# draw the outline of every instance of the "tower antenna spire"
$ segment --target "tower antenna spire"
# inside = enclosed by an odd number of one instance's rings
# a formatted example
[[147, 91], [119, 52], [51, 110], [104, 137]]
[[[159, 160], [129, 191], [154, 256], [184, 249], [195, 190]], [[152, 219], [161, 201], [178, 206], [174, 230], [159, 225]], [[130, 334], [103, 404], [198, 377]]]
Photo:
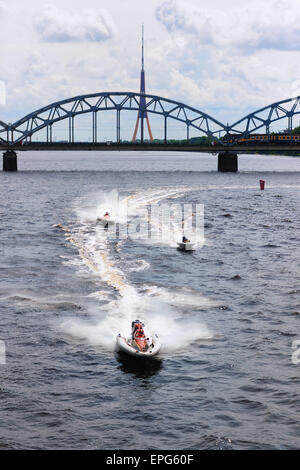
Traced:
[[142, 70], [144, 70], [144, 26], [142, 23]]
[[[153, 137], [148, 116], [147, 111], [145, 111], [146, 104], [146, 100], [144, 96], [140, 96], [138, 116], [137, 117], [135, 128], [132, 140], [133, 142], [136, 140], [139, 124], [140, 121], [141, 125], [141, 144], [144, 140], [144, 119], [146, 119], [147, 128], [150, 140], [153, 141]], [[145, 88], [145, 82], [144, 59], [144, 24], [142, 24], [142, 66], [140, 80], [140, 94], [143, 95], [146, 93]]]

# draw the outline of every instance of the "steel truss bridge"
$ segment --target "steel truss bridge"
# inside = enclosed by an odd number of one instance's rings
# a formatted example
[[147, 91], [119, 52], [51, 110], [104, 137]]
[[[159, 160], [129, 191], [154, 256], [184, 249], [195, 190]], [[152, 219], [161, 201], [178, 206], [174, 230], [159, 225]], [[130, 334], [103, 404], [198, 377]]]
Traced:
[[[91, 118], [90, 122], [92, 138], [92, 143], [82, 142], [81, 149], [88, 145], [96, 150], [104, 150], [103, 146], [98, 141], [98, 114], [107, 111], [115, 111], [116, 115], [115, 125], [117, 150], [122, 150], [121, 135], [122, 112], [127, 111], [132, 111], [141, 115], [151, 114], [161, 116], [163, 127], [163, 145], [150, 144], [152, 150], [159, 150], [166, 146], [168, 139], [168, 127], [170, 120], [179, 122], [186, 126], [186, 146], [180, 145], [181, 150], [188, 150], [190, 146], [190, 131], [193, 130], [193, 135], [206, 136], [216, 143], [216, 147], [211, 147], [196, 145], [191, 150], [201, 152], [237, 149], [234, 144], [229, 145], [222, 142], [222, 137], [228, 134], [235, 134], [242, 138], [255, 133], [271, 134], [271, 126], [282, 120], [289, 131], [293, 130], [293, 119], [300, 114], [300, 96], [288, 99], [274, 103], [249, 114], [231, 125], [225, 125], [216, 119], [202, 111], [182, 103], [154, 95], [129, 92], [102, 92], [98, 93], [82, 95], [56, 102], [37, 110], [10, 124], [0, 121], [0, 148], [11, 152], [15, 150], [25, 150], [30, 147], [34, 150], [60, 149], [53, 140], [53, 126], [60, 121], [66, 120], [68, 137], [64, 148], [68, 151], [79, 147], [76, 138], [76, 118], [81, 115], [90, 114]], [[147, 150], [149, 145], [144, 141], [143, 122], [142, 118], [140, 143], [134, 145], [142, 146]], [[38, 144], [34, 140], [34, 135], [43, 130], [45, 134], [44, 141]], [[124, 149], [128, 150], [128, 142]], [[110, 149], [116, 149], [114, 145]]]
[[[164, 141], [168, 140], [168, 120], [176, 120], [186, 125], [186, 138], [189, 142], [191, 128], [199, 132], [199, 135], [205, 135], [217, 140], [228, 133], [233, 133], [245, 138], [252, 134], [258, 132], [269, 134], [271, 125], [280, 120], [285, 120], [285, 125], [288, 130], [293, 130], [293, 118], [300, 113], [300, 96], [288, 99], [274, 103], [249, 114], [231, 125], [225, 125], [202, 111], [182, 103], [154, 95], [126, 92], [103, 92], [99, 93], [83, 95], [52, 103], [25, 116], [12, 124], [7, 124], [0, 120], [0, 142], [4, 144], [13, 145], [23, 142], [31, 141], [34, 134], [46, 128], [46, 142], [52, 143], [52, 128], [55, 123], [67, 119], [69, 132], [68, 143], [75, 143], [75, 118], [80, 115], [89, 113], [93, 116], [91, 120], [92, 132], [92, 142], [97, 144], [97, 117], [99, 112], [116, 111], [116, 142], [120, 142], [121, 120], [122, 111], [132, 111], [159, 115], [163, 117]], [[146, 99], [141, 101], [141, 97]], [[141, 140], [143, 144], [143, 134]]]
[[[155, 114], [163, 117], [164, 135], [164, 140], [167, 141], [168, 135], [168, 121], [171, 119], [186, 124], [187, 140], [189, 140], [189, 133], [191, 128], [195, 129], [200, 133], [211, 137], [226, 132], [226, 126], [207, 114], [184, 104], [157, 96], [137, 93], [111, 92], [98, 93], [79, 96], [53, 103], [30, 114], [10, 125], [0, 124], [0, 135], [1, 141], [13, 145], [23, 142], [31, 141], [34, 134], [46, 128], [46, 142], [52, 143], [52, 128], [55, 123], [67, 119], [69, 132], [68, 143], [75, 143], [75, 117], [89, 112], [92, 116], [91, 124], [92, 128], [92, 142], [97, 144], [97, 117], [99, 112], [116, 110], [116, 141], [121, 142], [121, 111], [130, 111]], [[140, 102], [141, 97], [145, 98], [145, 105], [141, 106]], [[145, 139], [141, 135], [141, 144]]]

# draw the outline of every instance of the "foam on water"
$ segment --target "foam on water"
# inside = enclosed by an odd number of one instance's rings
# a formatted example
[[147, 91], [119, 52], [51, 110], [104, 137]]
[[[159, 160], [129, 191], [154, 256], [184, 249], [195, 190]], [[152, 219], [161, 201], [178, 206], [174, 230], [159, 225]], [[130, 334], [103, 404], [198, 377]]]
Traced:
[[138, 294], [132, 287], [128, 286], [127, 290], [122, 297], [117, 300], [111, 302], [102, 309], [98, 308], [90, 309], [90, 318], [86, 320], [76, 318], [72, 318], [64, 321], [61, 325], [64, 331], [75, 337], [83, 339], [92, 345], [99, 346], [111, 351], [114, 347], [117, 334], [120, 333], [126, 337], [130, 335], [131, 325], [132, 320], [139, 319], [144, 322], [147, 329], [152, 333], [158, 333], [162, 346], [162, 352], [171, 352], [189, 347], [193, 342], [212, 339], [215, 335], [203, 323], [194, 317], [190, 318], [183, 318], [174, 310], [172, 306], [164, 302], [160, 299], [151, 298], [150, 296]]
[[[77, 217], [71, 229], [65, 229], [66, 238], [78, 248], [81, 263], [86, 266], [103, 281], [113, 288], [118, 294], [117, 298], [98, 308], [90, 307], [89, 312], [89, 319], [70, 318], [62, 322], [62, 329], [73, 336], [84, 339], [90, 344], [100, 346], [112, 351], [117, 333], [128, 336], [130, 332], [131, 322], [138, 318], [144, 322], [150, 331], [159, 335], [165, 351], [170, 351], [186, 347], [194, 341], [213, 338], [213, 334], [198, 320], [194, 318], [185, 318], [183, 325], [178, 309], [195, 306], [202, 308], [208, 308], [213, 305], [212, 301], [198, 294], [182, 291], [178, 293], [170, 292], [166, 289], [153, 287], [139, 291], [132, 285], [128, 281], [120, 266], [117, 267], [110, 253], [108, 233], [104, 231], [102, 227], [96, 225], [96, 219], [108, 210], [111, 214], [111, 218], [122, 222], [127, 214], [135, 215], [147, 204], [160, 201], [170, 197], [177, 197], [191, 188], [155, 188], [121, 198], [115, 190], [108, 193], [103, 192], [96, 195], [91, 203], [91, 198], [75, 201], [75, 210]], [[137, 270], [149, 268], [149, 263], [140, 258], [133, 269]], [[94, 297], [108, 300], [108, 296], [103, 296], [101, 291], [94, 293]], [[75, 257], [74, 267], [78, 269], [78, 257]], [[69, 262], [73, 262], [73, 257]]]

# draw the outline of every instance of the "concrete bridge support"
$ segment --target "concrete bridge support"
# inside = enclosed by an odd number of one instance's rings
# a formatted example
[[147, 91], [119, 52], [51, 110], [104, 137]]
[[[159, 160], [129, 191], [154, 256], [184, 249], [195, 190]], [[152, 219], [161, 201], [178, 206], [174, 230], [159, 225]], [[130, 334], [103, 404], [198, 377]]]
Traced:
[[237, 172], [238, 170], [238, 157], [237, 153], [226, 151], [222, 152], [220, 152], [218, 156], [218, 171], [223, 172]]
[[13, 150], [8, 150], [3, 153], [3, 171], [17, 171], [17, 155], [15, 151]]

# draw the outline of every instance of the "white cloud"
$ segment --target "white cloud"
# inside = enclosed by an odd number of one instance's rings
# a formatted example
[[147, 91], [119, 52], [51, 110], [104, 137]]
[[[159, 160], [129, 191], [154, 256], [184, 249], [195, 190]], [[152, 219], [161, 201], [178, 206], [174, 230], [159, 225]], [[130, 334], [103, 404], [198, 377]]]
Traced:
[[26, 59], [24, 71], [24, 75], [27, 80], [30, 78], [32, 81], [35, 77], [39, 77], [39, 78], [44, 76], [48, 73], [49, 69], [46, 62], [42, 55], [39, 51], [36, 51], [29, 55]]
[[6, 89], [5, 84], [1, 79], [0, 82], [0, 105], [5, 105], [6, 103]]
[[290, 0], [274, 0], [267, 2], [263, 2], [256, 0], [246, 6], [242, 6], [234, 12], [228, 7], [228, 12], [195, 6], [182, 0], [165, 0], [156, 8], [156, 18], [171, 32], [179, 32], [194, 36], [203, 45], [210, 45], [218, 47], [239, 48], [247, 52], [258, 49], [298, 50], [300, 46], [300, 12], [298, 3]]
[[[1, 79], [5, 82], [7, 94], [6, 105], [1, 107], [0, 119], [12, 122], [23, 115], [49, 103], [80, 94], [104, 91], [138, 91], [140, 66], [140, 23], [145, 20], [145, 58], [147, 92], [183, 102], [208, 113], [223, 122], [234, 122], [249, 111], [292, 96], [299, 95], [300, 71], [299, 51], [292, 48], [297, 44], [299, 14], [292, 1], [282, 0], [277, 6], [273, 0], [260, 1], [257, 10], [257, 0], [252, 0], [247, 7], [239, 5], [237, 0], [229, 0], [223, 3], [219, 0], [157, 0], [147, 3], [147, 15], [145, 19], [144, 5], [136, 0], [115, 0], [109, 3], [96, 0], [85, 0], [84, 5], [78, 0], [53, 0], [53, 6], [44, 8], [40, 0], [30, 0], [21, 8], [18, 0], [10, 0], [5, 6], [5, 19], [0, 30], [0, 40], [7, 45], [2, 52]], [[98, 21], [99, 4], [107, 5], [108, 12], [102, 10]], [[8, 36], [15, 25], [19, 35]], [[135, 11], [135, 28], [129, 8]], [[117, 23], [115, 27], [110, 14]]]
[[109, 13], [103, 9], [83, 9], [80, 14], [76, 14], [67, 12], [50, 5], [47, 5], [38, 15], [35, 20], [35, 26], [43, 41], [50, 42], [68, 42], [79, 41], [100, 42], [105, 41], [111, 38], [115, 35], [115, 26]]
[[[156, 53], [166, 65], [161, 66], [161, 85], [171, 97], [207, 112], [223, 122], [233, 122], [247, 113], [276, 101], [299, 95], [300, 71], [299, 53], [300, 43], [300, 12], [296, 3], [289, 0], [276, 1], [272, 0], [264, 2], [254, 0], [246, 6], [238, 6], [234, 2], [226, 3], [215, 11], [210, 8], [216, 4], [216, 0], [209, 2], [201, 1], [201, 7], [191, 0], [163, 0], [156, 9], [156, 17], [169, 34], [169, 39], [159, 44], [160, 54]], [[184, 36], [184, 42], [177, 52], [175, 45], [177, 40]], [[174, 45], [173, 49], [168, 45], [173, 41]]]

